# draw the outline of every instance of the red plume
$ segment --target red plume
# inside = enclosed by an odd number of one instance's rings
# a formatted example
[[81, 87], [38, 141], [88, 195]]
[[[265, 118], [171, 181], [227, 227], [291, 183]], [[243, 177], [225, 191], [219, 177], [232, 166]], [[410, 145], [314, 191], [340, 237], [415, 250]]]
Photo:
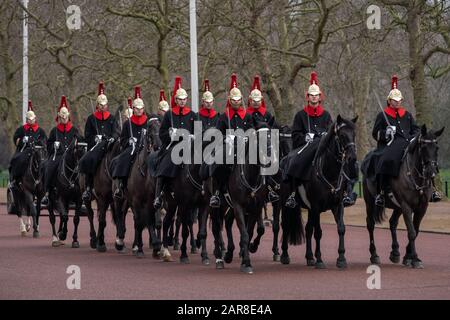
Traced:
[[66, 97], [64, 95], [61, 97], [61, 101], [58, 109], [58, 113], [60, 111], [62, 107], [66, 107], [69, 111], [69, 107], [68, 106]]
[[105, 94], [105, 90], [104, 83], [102, 80], [100, 83], [99, 81], [98, 90], [98, 95]]
[[128, 100], [128, 107], [131, 108], [132, 108], [132, 98], [130, 97], [129, 96], [127, 102]]
[[398, 89], [398, 79], [397, 75], [393, 75], [392, 77], [391, 84], [391, 89]]
[[237, 82], [237, 76], [234, 72], [231, 76], [230, 90], [236, 87], [236, 88], [238, 87]]
[[28, 102], [28, 110], [26, 111], [33, 111], [32, 101], [30, 99]]
[[182, 82], [182, 80], [180, 76], [176, 76], [174, 86], [173, 93], [171, 99], [171, 107], [174, 108], [176, 106], [175, 101], [176, 91], [181, 88]]
[[163, 89], [161, 89], [160, 92], [160, 97], [159, 101], [161, 102], [162, 101], [167, 101], [166, 96], [165, 98], [165, 93]]
[[210, 80], [206, 79], [204, 81], [204, 89], [205, 93], [206, 91], [210, 91], [210, 88], [209, 81]]
[[318, 77], [316, 72], [314, 70], [312, 73], [311, 71], [310, 80], [310, 85], [314, 84], [319, 85], [318, 81]]
[[134, 99], [140, 98], [141, 99], [142, 99], [141, 88], [140, 86], [135, 86], [135, 92]]
[[254, 78], [253, 84], [252, 87], [251, 91], [252, 90], [257, 89], [261, 91], [260, 79], [259, 75], [256, 75]]

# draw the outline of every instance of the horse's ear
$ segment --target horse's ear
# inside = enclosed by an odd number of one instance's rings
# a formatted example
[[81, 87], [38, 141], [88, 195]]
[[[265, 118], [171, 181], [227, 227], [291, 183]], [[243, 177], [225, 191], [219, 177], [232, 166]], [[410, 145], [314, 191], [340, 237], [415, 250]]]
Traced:
[[337, 122], [338, 124], [342, 123], [343, 120], [340, 114], [338, 114], [337, 118]]
[[354, 123], [356, 123], [358, 119], [358, 115], [356, 115], [355, 118], [354, 117], [351, 121]]
[[443, 132], [445, 128], [445, 126], [443, 127], [439, 130], [434, 133], [436, 137], [442, 136], [441, 135]]
[[421, 128], [421, 132], [422, 136], [425, 136], [427, 133], [427, 129], [425, 124], [423, 124]]

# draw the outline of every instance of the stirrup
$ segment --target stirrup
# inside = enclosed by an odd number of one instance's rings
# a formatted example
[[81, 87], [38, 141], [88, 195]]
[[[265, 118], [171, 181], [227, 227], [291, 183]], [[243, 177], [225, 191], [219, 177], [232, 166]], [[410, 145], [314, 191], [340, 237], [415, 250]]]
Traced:
[[295, 192], [291, 193], [291, 194], [286, 201], [285, 206], [289, 208], [295, 208], [297, 205], [297, 203], [295, 199]]
[[219, 208], [220, 206], [220, 197], [216, 194], [212, 196], [211, 196], [209, 205], [211, 206], [209, 207], [215, 208]]
[[383, 193], [380, 193], [379, 195], [378, 193], [375, 199], [375, 205], [379, 207], [384, 207], [385, 205], [385, 198]]
[[157, 210], [161, 209], [162, 205], [161, 196], [159, 196], [155, 198], [153, 205], [156, 210]]
[[121, 199], [123, 198], [123, 192], [122, 188], [118, 187], [117, 187], [114, 192], [113, 197], [120, 200]]
[[270, 190], [268, 194], [268, 202], [274, 203], [275, 202], [279, 201], [280, 197], [275, 191], [271, 190]]
[[82, 197], [83, 202], [87, 202], [86, 203], [91, 201], [92, 195], [89, 189], [87, 189], [83, 192]]
[[440, 191], [439, 193], [436, 189], [435, 192], [434, 190], [431, 196], [431, 200], [429, 201], [434, 202], [438, 202], [442, 200], [442, 195], [441, 197]]

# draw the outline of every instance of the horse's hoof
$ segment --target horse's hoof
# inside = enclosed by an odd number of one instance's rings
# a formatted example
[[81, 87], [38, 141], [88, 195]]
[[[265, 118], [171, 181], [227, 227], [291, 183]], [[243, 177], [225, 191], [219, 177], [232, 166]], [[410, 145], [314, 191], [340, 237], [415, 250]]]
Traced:
[[421, 260], [417, 259], [418, 260], [413, 260], [412, 263], [412, 268], [417, 269], [424, 269], [424, 266]]
[[249, 248], [249, 252], [252, 253], [256, 253], [256, 252], [258, 248], [259, 247], [254, 244], [255, 243], [250, 243]]
[[22, 232], [21, 230], [21, 236], [24, 237], [27, 235], [27, 231], [23, 230]]
[[124, 247], [124, 244], [118, 244], [116, 241], [115, 243], [115, 249], [120, 252], [123, 251]]
[[152, 257], [155, 259], [159, 260], [160, 258], [160, 250], [156, 249], [154, 249], [152, 253]]
[[224, 261], [228, 264], [232, 262], [233, 260], [233, 254], [229, 252], [226, 252], [224, 257]]
[[347, 263], [345, 259], [337, 259], [336, 266], [340, 269], [348, 268], [347, 267]]
[[318, 269], [326, 269], [326, 265], [321, 261], [317, 261], [315, 264], [315, 268]]
[[251, 266], [245, 266], [243, 263], [240, 268], [240, 271], [247, 274], [253, 274], [253, 270]]
[[99, 244], [98, 243], [96, 248], [98, 252], [102, 252], [102, 253], [107, 251], [106, 245], [104, 244], [101, 245]]
[[280, 258], [281, 265], [282, 264], [286, 265], [290, 264], [290, 257], [287, 255], [282, 255]]
[[135, 246], [133, 246], [132, 251], [133, 254], [136, 254], [138, 252], [138, 248], [135, 244]]
[[216, 269], [224, 269], [224, 261], [220, 259], [216, 259]]
[[210, 265], [210, 262], [208, 257], [204, 258], [202, 258], [202, 264], [205, 265]]
[[313, 259], [307, 259], [307, 266], [314, 266], [316, 265], [316, 261]]
[[280, 260], [280, 255], [278, 254], [274, 254], [273, 257], [273, 261], [275, 262], [279, 262]]
[[191, 250], [191, 254], [197, 254], [198, 252], [197, 248], [196, 247], [192, 247]]
[[180, 257], [180, 264], [190, 264], [189, 258], [187, 257]]
[[80, 245], [78, 241], [74, 241], [73, 243], [72, 241], [72, 248], [80, 248]]
[[59, 240], [55, 240], [53, 241], [52, 242], [52, 247], [57, 247], [61, 246], [61, 242]]
[[381, 263], [380, 257], [377, 255], [373, 256], [372, 255], [370, 259], [371, 263], [371, 264], [380, 265]]
[[33, 234], [33, 238], [39, 238], [40, 236], [40, 235], [39, 231], [34, 231]]
[[141, 251], [138, 250], [135, 254], [136, 258], [140, 259], [144, 258], [144, 253], [145, 252]]
[[402, 264], [405, 266], [410, 267], [412, 266], [412, 259], [410, 258], [405, 258], [407, 257], [403, 258]]
[[163, 262], [173, 262], [173, 259], [171, 255], [164, 255], [162, 258]]
[[93, 238], [90, 240], [90, 245], [91, 249], [96, 249], [97, 245], [97, 239]]
[[398, 254], [392, 253], [392, 251], [389, 257], [390, 261], [393, 263], [398, 264], [400, 261], [400, 255]]

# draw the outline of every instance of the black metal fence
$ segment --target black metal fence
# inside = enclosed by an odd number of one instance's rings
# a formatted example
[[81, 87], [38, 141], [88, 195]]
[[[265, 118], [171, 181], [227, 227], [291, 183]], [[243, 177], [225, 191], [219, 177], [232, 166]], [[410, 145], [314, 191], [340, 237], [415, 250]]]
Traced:
[[[362, 183], [363, 182], [359, 181], [358, 182], [355, 186], [354, 190], [358, 195], [358, 197], [362, 197]], [[447, 199], [449, 196], [449, 183], [450, 181], [444, 181], [443, 184], [443, 190]], [[6, 188], [8, 184], [8, 178], [6, 177], [0, 177], [0, 188]]]

